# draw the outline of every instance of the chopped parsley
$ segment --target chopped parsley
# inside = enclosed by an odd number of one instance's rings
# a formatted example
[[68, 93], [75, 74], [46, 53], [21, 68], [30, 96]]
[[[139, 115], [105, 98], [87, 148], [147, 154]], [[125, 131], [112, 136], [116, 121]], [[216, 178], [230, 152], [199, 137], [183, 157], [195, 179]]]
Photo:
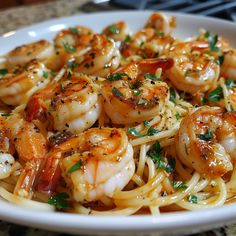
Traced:
[[150, 79], [154, 81], [161, 81], [160, 78], [158, 78], [154, 75], [150, 73], [146, 73], [144, 76], [145, 79]]
[[224, 55], [220, 55], [218, 58], [219, 65], [223, 65], [222, 64], [224, 60]]
[[187, 199], [190, 203], [197, 204], [198, 203], [198, 199], [197, 196], [193, 195], [189, 195]]
[[78, 162], [71, 167], [68, 171], [70, 173], [72, 173], [80, 169], [81, 169], [82, 165], [82, 160], [79, 160]]
[[176, 111], [175, 116], [178, 121], [181, 117], [181, 116], [178, 111], [177, 113]]
[[228, 79], [225, 81], [225, 86], [226, 84], [227, 88], [236, 88], [236, 84], [235, 84], [234, 80], [230, 79]]
[[3, 117], [7, 117], [13, 115], [10, 113], [2, 113], [1, 116]]
[[47, 71], [43, 71], [43, 76], [44, 78], [48, 78], [49, 74], [49, 72]]
[[64, 85], [60, 82], [60, 85], [59, 83], [61, 91], [63, 92], [65, 89]]
[[159, 130], [152, 127], [151, 126], [148, 130], [146, 135], [148, 136], [152, 136], [157, 133], [160, 132]]
[[128, 127], [128, 133], [132, 135], [137, 137], [152, 136], [157, 133], [159, 132], [159, 130], [152, 127], [151, 127], [148, 129], [146, 134], [143, 134], [139, 132], [134, 128], [130, 127]]
[[144, 98], [141, 98], [139, 99], [137, 104], [140, 105], [147, 105], [148, 104], [148, 100]]
[[63, 44], [63, 46], [68, 53], [72, 53], [76, 52], [76, 48], [69, 44], [70, 43], [65, 42], [61, 43]]
[[124, 41], [126, 43], [130, 42], [131, 40], [131, 36], [129, 35], [127, 35]]
[[58, 209], [68, 208], [68, 201], [67, 201], [69, 197], [69, 195], [67, 193], [63, 192], [59, 193], [57, 193], [57, 194], [53, 196], [48, 199], [48, 204], [53, 205]]
[[112, 92], [113, 94], [119, 97], [123, 97], [123, 94], [119, 91], [120, 90], [115, 87], [113, 87]]
[[176, 92], [174, 88], [172, 87], [171, 86], [169, 90], [170, 92], [170, 102], [171, 100], [174, 104], [175, 102], [176, 96]]
[[0, 69], [0, 76], [5, 76], [8, 72], [8, 70], [3, 68], [4, 69]]
[[162, 150], [159, 142], [157, 142], [153, 144], [147, 153], [147, 154], [157, 166], [157, 168], [165, 169], [166, 167], [166, 165], [163, 159], [162, 152]]
[[70, 27], [69, 29], [72, 33], [76, 34], [80, 33], [79, 32], [78, 28], [74, 27]]
[[163, 37], [164, 36], [164, 32], [163, 32], [156, 30], [155, 31], [156, 35]]
[[201, 99], [200, 104], [203, 105], [205, 105], [207, 101], [208, 100], [204, 97], [202, 98]]
[[116, 25], [112, 25], [109, 27], [109, 31], [113, 34], [117, 34], [121, 31], [120, 30]]
[[168, 173], [172, 173], [175, 168], [176, 164], [176, 162], [174, 158], [168, 158], [168, 162], [165, 168], [166, 172]]
[[210, 141], [213, 137], [213, 133], [209, 128], [205, 134], [199, 134], [198, 137], [202, 140], [206, 141]]
[[107, 78], [107, 80], [112, 81], [118, 80], [122, 80], [123, 75], [124, 76], [128, 76], [127, 77], [129, 76], [125, 73], [116, 73], [109, 75]]
[[213, 102], [217, 102], [221, 100], [223, 97], [223, 91], [222, 87], [218, 86], [217, 88], [212, 91], [208, 94], [208, 99]]
[[134, 96], [139, 96], [140, 95], [142, 91], [139, 89], [133, 89], [133, 92]]
[[150, 126], [149, 125], [149, 121], [145, 120], [143, 121], [144, 127]]
[[182, 190], [184, 190], [188, 188], [188, 186], [186, 185], [187, 184], [181, 181], [174, 181], [173, 180], [172, 185], [175, 189]]
[[204, 36], [208, 41], [211, 53], [212, 52], [218, 52], [219, 50], [219, 49], [216, 45], [216, 44], [218, 41], [218, 35], [211, 36], [210, 32], [208, 31], [206, 31], [204, 35]]

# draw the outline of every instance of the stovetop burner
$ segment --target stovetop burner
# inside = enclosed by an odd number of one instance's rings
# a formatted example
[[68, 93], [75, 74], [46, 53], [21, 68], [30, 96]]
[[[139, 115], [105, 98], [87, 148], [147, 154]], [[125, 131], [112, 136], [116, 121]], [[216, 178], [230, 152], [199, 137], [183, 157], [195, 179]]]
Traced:
[[85, 11], [90, 12], [97, 11], [130, 9], [136, 9], [141, 10], [145, 9], [152, 10], [157, 10], [176, 11], [186, 13], [198, 14], [206, 16], [211, 16], [225, 19], [233, 21], [236, 21], [236, 0], [95, 0], [85, 4], [82, 8]]

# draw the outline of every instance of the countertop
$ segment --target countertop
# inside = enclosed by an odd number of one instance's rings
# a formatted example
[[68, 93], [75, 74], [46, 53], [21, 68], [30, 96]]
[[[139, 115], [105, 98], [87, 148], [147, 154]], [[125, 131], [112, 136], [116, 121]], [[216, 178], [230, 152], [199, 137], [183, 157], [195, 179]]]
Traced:
[[[42, 4], [27, 6], [10, 8], [5, 10], [0, 10], [0, 35], [5, 33], [37, 22], [44, 21], [49, 19], [83, 13], [80, 8], [87, 0], [54, 0], [54, 1]], [[0, 221], [0, 236], [60, 236], [65, 236], [68, 234], [62, 234], [21, 226]], [[218, 229], [197, 234], [193, 236], [231, 236], [236, 235], [236, 225], [230, 225]]]

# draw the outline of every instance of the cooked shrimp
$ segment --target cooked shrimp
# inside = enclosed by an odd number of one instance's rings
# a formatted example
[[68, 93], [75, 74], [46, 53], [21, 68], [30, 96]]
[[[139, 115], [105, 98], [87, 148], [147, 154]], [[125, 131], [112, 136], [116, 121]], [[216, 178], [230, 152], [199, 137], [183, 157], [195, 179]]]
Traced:
[[129, 36], [131, 33], [131, 32], [128, 25], [124, 21], [120, 21], [106, 27], [102, 32], [102, 34], [106, 35], [111, 38], [115, 40], [116, 41], [124, 41], [128, 35]]
[[17, 153], [19, 157], [19, 162], [24, 166], [18, 179], [14, 190], [14, 194], [27, 198], [31, 198], [33, 193], [34, 182], [36, 177], [45, 157], [47, 150], [47, 139], [43, 136], [35, 125], [24, 120], [22, 116], [18, 114], [11, 114], [11, 116], [7, 117], [5, 125], [8, 130], [10, 134], [10, 138], [13, 143]]
[[223, 63], [221, 66], [221, 75], [225, 77], [226, 78], [230, 78], [234, 80], [236, 80], [236, 51], [234, 50], [230, 50], [224, 54], [224, 58]]
[[139, 31], [133, 35], [128, 43], [125, 43], [121, 49], [122, 55], [126, 57], [129, 56], [137, 54], [142, 56], [143, 57], [156, 57], [164, 54], [167, 53], [172, 44], [174, 40], [171, 36], [165, 36], [161, 33], [157, 32], [152, 28], [146, 28]]
[[129, 124], [137, 122], [141, 122], [148, 119], [151, 119], [157, 115], [168, 100], [169, 98], [168, 85], [164, 82], [154, 76], [155, 73], [158, 68], [166, 69], [172, 67], [172, 60], [168, 59], [147, 59], [132, 63], [120, 68], [105, 81], [102, 87], [102, 94], [104, 98], [104, 109], [107, 114], [115, 124]]
[[77, 60], [78, 65], [75, 69], [76, 72], [81, 72], [90, 75], [94, 75], [103, 77], [109, 74], [113, 71], [119, 66], [120, 58], [120, 54], [118, 49], [114, 41], [111, 39], [106, 38], [105, 36], [96, 34], [91, 41], [90, 47], [92, 47], [84, 54], [79, 56], [79, 57], [74, 56]]
[[145, 24], [145, 28], [153, 28], [159, 31], [159, 32], [163, 32], [166, 35], [171, 33], [176, 26], [176, 21], [175, 17], [170, 17], [164, 14], [159, 12], [154, 12], [149, 18], [146, 25]]
[[168, 77], [176, 88], [183, 91], [194, 94], [198, 92], [205, 92], [216, 85], [217, 80], [219, 76], [220, 68], [214, 58], [209, 58], [209, 55], [203, 54], [198, 50], [195, 54], [192, 50], [194, 49], [194, 44], [185, 42], [177, 44], [173, 47], [169, 55], [174, 61], [174, 66], [170, 68], [167, 72]]
[[18, 67], [9, 71], [9, 73], [4, 76], [0, 79], [0, 98], [5, 104], [16, 106], [27, 102], [27, 101], [34, 91], [35, 92], [39, 87], [45, 83], [47, 78], [50, 78], [50, 72], [45, 66], [45, 65], [33, 59], [28, 65], [22, 67]]
[[7, 134], [8, 133], [6, 128], [5, 126], [5, 122], [3, 117], [0, 117], [0, 179], [4, 179], [10, 176], [11, 174], [14, 170], [15, 160], [13, 156], [15, 150], [13, 145]]
[[75, 27], [74, 27], [60, 31], [56, 36], [54, 40], [55, 45], [57, 49], [60, 48], [64, 48], [65, 50], [65, 45], [67, 44], [74, 47], [79, 47], [89, 45], [90, 40], [94, 33], [92, 29], [82, 26], [77, 26]]
[[123, 129], [109, 128], [93, 128], [86, 131], [79, 136], [71, 139], [60, 145], [49, 154], [53, 158], [62, 156], [61, 166], [63, 177], [72, 191], [74, 200], [80, 202], [87, 202], [101, 200], [103, 196], [112, 197], [115, 192], [123, 189], [134, 174], [135, 166], [133, 155], [133, 150], [131, 144], [130, 145], [126, 134]]
[[8, 67], [13, 68], [17, 66], [21, 66], [24, 65], [34, 59], [36, 59], [43, 63], [47, 61], [50, 57], [54, 55], [54, 48], [52, 44], [45, 40], [41, 40], [39, 41], [17, 47], [6, 55], [7, 65]]
[[[235, 118], [235, 114], [227, 114], [223, 116], [221, 108], [215, 107], [202, 106], [191, 114], [187, 116], [182, 120], [178, 134], [176, 136], [176, 148], [179, 159], [187, 166], [192, 168], [205, 175], [213, 178], [221, 176], [233, 169], [231, 158], [235, 158], [236, 142], [235, 144], [236, 137]], [[234, 122], [231, 122], [233, 118]]]
[[38, 91], [32, 96], [27, 105], [26, 110], [26, 116], [28, 121], [31, 121], [35, 119], [39, 119], [43, 122], [47, 121], [48, 128], [60, 131], [67, 130], [78, 133], [92, 126], [96, 121], [99, 116], [101, 108], [97, 90], [92, 80], [87, 76], [82, 74], [72, 73], [68, 79], [67, 75], [58, 82], [54, 80], [44, 88]]

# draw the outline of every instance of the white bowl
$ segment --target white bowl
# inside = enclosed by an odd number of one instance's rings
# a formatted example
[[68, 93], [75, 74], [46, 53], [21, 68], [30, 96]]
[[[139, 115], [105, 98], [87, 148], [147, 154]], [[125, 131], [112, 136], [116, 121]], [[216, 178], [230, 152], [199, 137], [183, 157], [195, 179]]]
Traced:
[[[236, 204], [232, 204], [218, 208], [201, 211], [190, 212], [166, 213], [159, 216], [142, 215], [128, 217], [116, 216], [87, 216], [76, 214], [72, 214], [53, 212], [47, 212], [37, 211], [20, 207], [0, 200], [0, 219], [23, 225], [68, 233], [101, 234], [117, 234], [124, 233], [145, 235], [153, 233], [156, 235], [169, 233], [167, 234], [191, 233], [209, 229], [231, 223], [236, 221]], [[122, 11], [120, 12], [89, 14], [56, 19], [33, 25], [17, 31], [12, 31], [3, 35], [0, 39], [0, 55], [5, 53], [15, 47], [25, 43], [35, 41], [42, 38], [52, 40], [56, 33], [61, 30], [70, 26], [74, 26], [79, 24], [90, 27], [99, 33], [107, 25], [120, 20], [126, 21], [134, 32], [143, 26], [151, 12], [149, 11]], [[234, 23], [216, 19], [193, 15], [178, 14], [171, 12], [167, 14], [177, 17], [177, 28], [173, 34], [180, 38], [190, 37], [198, 34], [200, 28], [204, 28], [212, 33], [221, 35], [228, 39], [232, 46], [236, 47], [235, 37], [236, 27]]]

